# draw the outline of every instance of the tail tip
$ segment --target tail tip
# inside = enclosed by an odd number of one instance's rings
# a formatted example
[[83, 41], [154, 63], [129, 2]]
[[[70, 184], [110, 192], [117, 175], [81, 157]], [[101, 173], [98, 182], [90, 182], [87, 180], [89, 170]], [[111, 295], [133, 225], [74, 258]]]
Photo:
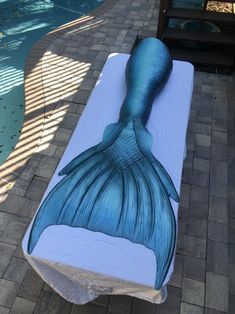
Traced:
[[64, 169], [60, 170], [62, 171], [59, 171], [58, 175], [61, 176], [65, 175], [66, 173]]

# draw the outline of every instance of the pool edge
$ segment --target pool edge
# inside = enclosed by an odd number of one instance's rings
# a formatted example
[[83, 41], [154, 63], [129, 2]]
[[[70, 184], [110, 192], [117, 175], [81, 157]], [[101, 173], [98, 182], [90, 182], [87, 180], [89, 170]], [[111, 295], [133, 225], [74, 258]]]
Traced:
[[[48, 112], [45, 108], [44, 97], [44, 89], [43, 78], [41, 75], [41, 68], [44, 55], [51, 44], [58, 38], [71, 31], [79, 26], [84, 25], [98, 17], [104, 14], [114, 6], [119, 0], [113, 0], [109, 1], [106, 1], [87, 15], [62, 25], [50, 32], [46, 34], [33, 45], [27, 56], [24, 68], [24, 81], [25, 103], [25, 113], [23, 125], [21, 130], [21, 134], [15, 147], [8, 157], [0, 167], [0, 194], [4, 193], [12, 188], [16, 179], [18, 178], [26, 166], [31, 157], [36, 153], [41, 140], [45, 121], [45, 117]], [[37, 119], [39, 117], [35, 127], [33, 122], [37, 116]]]

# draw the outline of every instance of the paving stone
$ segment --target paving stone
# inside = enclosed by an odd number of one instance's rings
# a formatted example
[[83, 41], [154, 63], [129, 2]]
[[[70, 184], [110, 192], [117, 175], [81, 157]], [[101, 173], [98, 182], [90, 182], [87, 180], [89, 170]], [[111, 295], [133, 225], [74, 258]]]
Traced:
[[66, 148], [66, 146], [59, 146], [59, 148], [58, 146], [54, 155], [55, 157], [60, 159], [63, 155]]
[[174, 287], [168, 286], [167, 291], [168, 289], [168, 295], [166, 301], [158, 306], [157, 310], [157, 314], [172, 314], [179, 313], [180, 309], [181, 291], [181, 289]]
[[207, 238], [207, 221], [205, 220], [200, 219], [196, 218], [191, 218], [190, 216], [188, 223], [188, 234], [201, 238]]
[[191, 188], [190, 201], [190, 205], [189, 214], [191, 217], [203, 219], [207, 219], [208, 215], [209, 206], [208, 205], [208, 188], [192, 185]]
[[[107, 308], [91, 303], [87, 303], [89, 304], [81, 305], [73, 305], [72, 307], [72, 311], [69, 313], [72, 314], [106, 314], [107, 312]], [[60, 314], [60, 312], [54, 312], [52, 313], [56, 313]]]
[[216, 99], [218, 100], [214, 103], [213, 110], [213, 118], [218, 119], [227, 119], [227, 111], [225, 107], [225, 100], [224, 98], [222, 99]]
[[210, 105], [202, 104], [204, 105], [200, 105], [197, 112], [197, 119], [199, 122], [211, 124], [212, 120], [212, 109], [211, 105]]
[[235, 128], [234, 120], [234, 116], [230, 111], [229, 117], [227, 129], [228, 133], [228, 144], [231, 145], [231, 143], [233, 140], [233, 135], [232, 138], [230, 138], [231, 132], [233, 132]]
[[48, 146], [44, 148], [43, 146], [43, 150], [40, 150], [40, 154], [47, 156], [51, 156], [50, 157], [54, 156], [55, 152], [57, 148], [56, 145], [55, 145], [51, 143], [49, 144], [48, 142]]
[[204, 188], [199, 186], [193, 185], [191, 187], [191, 201], [207, 202], [208, 200], [208, 188]]
[[218, 311], [211, 309], [209, 309], [205, 308], [205, 314], [224, 314], [225, 312]]
[[10, 313], [13, 314], [30, 314], [34, 313], [34, 310], [36, 303], [22, 298], [17, 297], [14, 303]]
[[209, 221], [208, 226], [208, 239], [224, 243], [227, 243], [228, 241], [228, 225], [219, 223], [217, 222], [213, 222]]
[[132, 312], [130, 313], [135, 314], [140, 314], [144, 313], [149, 314], [155, 314], [156, 312], [157, 305], [140, 299], [135, 298], [133, 303]]
[[188, 225], [188, 219], [184, 217], [178, 217], [178, 233], [186, 234], [187, 233]]
[[23, 216], [28, 216], [28, 212], [27, 210], [30, 201], [28, 199], [24, 198], [14, 195], [9, 194], [5, 194], [4, 201], [3, 200], [0, 204], [0, 210], [5, 212], [17, 214]]
[[218, 181], [222, 183], [227, 183], [228, 181], [228, 164], [226, 162], [212, 161], [211, 164], [211, 180]]
[[23, 252], [22, 245], [22, 238], [19, 242], [19, 243], [15, 250], [13, 255], [18, 258], [20, 258], [26, 260], [26, 259]]
[[18, 296], [32, 301], [37, 302], [43, 288], [44, 284], [43, 280], [42, 280], [32, 268], [31, 269], [30, 267], [25, 276], [22, 284], [19, 291]]
[[214, 88], [225, 91], [227, 91], [228, 81], [222, 81], [219, 77], [218, 75], [218, 81], [215, 81], [213, 85], [214, 85]]
[[0, 314], [9, 314], [10, 313], [10, 309], [2, 306], [0, 306]]
[[212, 133], [212, 142], [224, 144], [227, 144], [228, 142], [228, 134], [225, 132], [221, 132], [213, 130]]
[[29, 269], [29, 265], [27, 261], [23, 259], [19, 258], [13, 257], [4, 275], [4, 279], [15, 282], [21, 284], [28, 269]]
[[217, 196], [223, 198], [227, 198], [228, 188], [227, 183], [223, 183], [218, 181], [210, 180], [210, 195], [213, 196]]
[[223, 144], [216, 143], [212, 143], [211, 150], [211, 159], [213, 160], [225, 162], [227, 161], [227, 156], [228, 152], [227, 145]]
[[228, 146], [228, 165], [233, 168], [235, 167], [235, 147], [231, 146]]
[[189, 209], [182, 206], [180, 206], [178, 212], [178, 217], [183, 219], [186, 220], [188, 219], [189, 213]]
[[8, 264], [9, 264], [13, 254], [16, 248], [15, 246], [0, 242], [0, 273], [0, 277], [2, 277], [4, 273], [7, 268]]
[[169, 283], [169, 285], [176, 287], [182, 288], [182, 281], [184, 265], [184, 256], [179, 254], [176, 254], [175, 259], [174, 271], [171, 277], [171, 279]]
[[28, 164], [30, 166], [37, 167], [39, 164], [43, 156], [44, 155], [38, 154], [40, 153], [36, 153], [29, 159]]
[[185, 169], [192, 169], [193, 165], [193, 156], [194, 156], [193, 152], [188, 150], [186, 156], [185, 160], [184, 158], [183, 167]]
[[192, 122], [196, 122], [197, 121], [197, 117], [198, 113], [197, 111], [192, 109], [190, 112], [190, 117], [189, 122], [190, 120], [190, 126]]
[[34, 167], [26, 165], [26, 166], [20, 174], [21, 179], [26, 180], [24, 181], [28, 181], [30, 182], [35, 174], [36, 170], [36, 167]]
[[38, 209], [40, 202], [36, 201], [33, 201], [31, 200], [27, 209], [28, 211], [28, 215], [26, 216], [32, 218], [36, 212], [37, 208]]
[[224, 90], [220, 90], [219, 88], [215, 90], [214, 93], [216, 100], [217, 100], [222, 97], [222, 98], [226, 98], [226, 94]]
[[204, 302], [205, 284], [202, 282], [198, 281], [187, 278], [183, 278], [182, 298], [183, 301], [187, 303], [196, 304], [194, 305], [204, 306]]
[[235, 183], [231, 183], [231, 181], [228, 185], [228, 197], [229, 199], [233, 199], [235, 196]]
[[195, 157], [197, 157], [205, 159], [210, 159], [211, 154], [211, 150], [210, 146], [205, 146], [195, 145]]
[[196, 170], [190, 169], [184, 169], [182, 179], [183, 183], [192, 184], [200, 186], [207, 187], [209, 183], [209, 173]]
[[192, 100], [191, 109], [194, 110], [199, 111], [199, 109], [201, 105], [200, 101], [201, 99], [200, 94], [201, 90], [201, 86], [198, 84], [194, 84], [194, 88]]
[[182, 302], [181, 304], [180, 313], [181, 314], [204, 314], [204, 311], [202, 307], [197, 306], [190, 304]]
[[190, 195], [190, 185], [186, 184], [181, 184], [180, 197], [180, 206], [182, 206], [187, 208], [189, 207]]
[[219, 119], [212, 119], [212, 129], [217, 131], [226, 132], [227, 130], [227, 120]]
[[43, 195], [47, 187], [49, 180], [47, 179], [36, 176], [34, 176], [33, 180], [32, 180], [30, 185], [26, 193], [26, 197], [31, 200], [37, 201], [41, 201]]
[[[52, 292], [44, 291], [43, 291], [36, 306], [34, 313], [37, 314], [42, 314], [46, 313], [55, 314], [61, 314], [61, 309], [63, 309], [63, 314], [69, 314], [72, 306], [72, 304], [68, 302], [57, 294]], [[82, 314], [83, 312], [82, 311], [79, 312], [73, 311], [70, 313], [77, 313]], [[90, 313], [88, 312], [84, 312], [84, 313]]]
[[29, 218], [16, 215], [14, 215], [7, 213], [0, 212], [0, 241], [3, 242], [14, 245], [17, 245], [25, 231], [26, 227], [29, 222]]
[[202, 99], [207, 100], [209, 101], [207, 102], [211, 102], [212, 100], [212, 93], [208, 93], [200, 91], [202, 92], [200, 94]]
[[228, 214], [229, 218], [234, 219], [235, 217], [235, 200], [233, 200], [229, 199], [228, 202]]
[[211, 116], [206, 114], [200, 113], [198, 112], [197, 118], [196, 120], [201, 123], [207, 124], [211, 124], [212, 118], [212, 114]]
[[223, 276], [208, 272], [206, 278], [206, 307], [209, 308], [224, 312], [228, 312], [228, 278]]
[[18, 290], [18, 284], [2, 279], [0, 279], [0, 304], [1, 306], [10, 307], [12, 306], [15, 300]]
[[[211, 127], [209, 124], [203, 123], [193, 122], [189, 124], [189, 130], [192, 132], [198, 133], [196, 135], [196, 143], [199, 145], [205, 146], [209, 146], [210, 144], [209, 145], [211, 138], [210, 140]], [[202, 136], [200, 135], [204, 135], [209, 136], [209, 138]]]
[[231, 295], [230, 293], [229, 298], [229, 313], [235, 313], [235, 295]]
[[[61, 127], [66, 128], [64, 129], [74, 130], [76, 126], [80, 116], [80, 114], [70, 113], [66, 113], [66, 114], [61, 124]], [[94, 85], [94, 80], [90, 80], [92, 83], [93, 81], [92, 85]], [[87, 80], [86, 83], [87, 84], [88, 84]], [[89, 89], [93, 89], [91, 88], [89, 87]], [[83, 83], [85, 83], [84, 81]]]
[[46, 178], [50, 179], [52, 176], [58, 164], [59, 161], [60, 160], [54, 157], [51, 157], [45, 156], [41, 161], [38, 167], [36, 172], [36, 176], [43, 177], [41, 178]]
[[109, 305], [110, 297], [109, 295], [102, 295], [100, 296], [91, 303], [93, 303], [99, 305], [108, 307], [107, 306]]
[[211, 143], [211, 137], [210, 135], [200, 134], [196, 134], [196, 145], [204, 147], [210, 147]]
[[234, 218], [230, 218], [229, 221], [229, 243], [231, 244], [235, 244], [235, 220]]
[[228, 248], [226, 244], [221, 243], [209, 240], [207, 244], [207, 271], [218, 274], [222, 275], [227, 276], [228, 272]]
[[206, 267], [206, 263], [205, 260], [200, 259], [192, 257], [193, 256], [185, 256], [184, 273], [184, 277], [204, 282], [205, 280]]
[[231, 294], [235, 295], [235, 265], [234, 263], [230, 263], [228, 266], [229, 280], [229, 289]]
[[192, 217], [202, 219], [204, 220], [207, 219], [208, 215], [209, 207], [207, 202], [203, 202], [197, 201], [199, 202], [193, 201], [191, 201], [191, 203], [189, 211], [189, 216]]
[[228, 207], [227, 200], [222, 198], [214, 197], [210, 197], [209, 202], [209, 220], [215, 222], [227, 224], [228, 222]]
[[194, 158], [193, 167], [194, 169], [202, 172], [209, 172], [210, 166], [209, 160], [201, 158], [196, 157]]
[[27, 181], [20, 178], [20, 175], [13, 184], [15, 185], [8, 190], [8, 194], [17, 196], [21, 197], [25, 197], [24, 196], [30, 184], [30, 181]]
[[223, 132], [212, 131], [212, 143], [221, 145], [225, 147], [226, 148], [227, 148], [228, 140], [228, 134]]
[[230, 244], [228, 247], [229, 257], [229, 263], [233, 263], [235, 260], [235, 246], [234, 244]]
[[228, 167], [227, 163], [215, 161], [212, 161], [211, 164], [210, 186], [210, 195], [213, 196], [217, 197], [226, 198], [227, 196], [227, 191], [228, 171]]
[[117, 314], [121, 313], [124, 314], [128, 314], [130, 313], [133, 301], [133, 298], [132, 298], [128, 296], [111, 296], [110, 301], [109, 307], [108, 314]]
[[195, 148], [196, 134], [191, 132], [188, 132], [187, 135], [186, 139], [186, 143], [187, 151], [194, 151]]
[[178, 238], [177, 247], [177, 252], [181, 254], [187, 255], [203, 259], [205, 259], [206, 255], [206, 240], [201, 238], [198, 238], [186, 235], [183, 236], [179, 234]]
[[228, 178], [228, 182], [231, 183], [235, 183], [235, 168], [233, 168], [229, 167]]
[[43, 290], [50, 292], [55, 292], [52, 287], [50, 287], [46, 282], [43, 288]]

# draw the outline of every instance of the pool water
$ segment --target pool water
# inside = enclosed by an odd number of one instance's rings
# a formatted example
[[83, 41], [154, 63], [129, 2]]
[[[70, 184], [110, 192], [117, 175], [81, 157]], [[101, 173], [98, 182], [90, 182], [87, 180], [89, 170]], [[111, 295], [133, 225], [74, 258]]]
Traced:
[[101, 4], [104, 0], [14, 0], [0, 0], [0, 165], [3, 163], [14, 148], [18, 140], [23, 122], [24, 116], [24, 90], [23, 86], [24, 74], [24, 66], [26, 57], [34, 43], [40, 39], [45, 34], [63, 24], [76, 19], [81, 16], [86, 14]]

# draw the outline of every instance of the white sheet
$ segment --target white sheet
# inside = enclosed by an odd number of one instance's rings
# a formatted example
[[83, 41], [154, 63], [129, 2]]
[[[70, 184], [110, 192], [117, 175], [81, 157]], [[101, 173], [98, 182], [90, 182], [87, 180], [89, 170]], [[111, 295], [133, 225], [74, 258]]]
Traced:
[[[74, 303], [83, 304], [95, 298], [100, 294], [126, 294], [136, 296], [149, 301], [157, 303], [164, 302], [166, 295], [165, 287], [157, 292], [154, 288], [156, 269], [155, 253], [142, 245], [133, 243], [126, 239], [112, 237], [98, 232], [94, 232], [80, 228], [73, 228], [66, 226], [49, 226], [42, 234], [32, 254], [28, 255], [26, 250], [30, 227], [27, 231], [23, 241], [23, 251], [28, 260], [45, 281], [64, 297]], [[185, 139], [189, 116], [193, 85], [193, 66], [186, 62], [174, 61], [172, 73], [165, 87], [155, 100], [147, 126], [153, 137], [153, 144], [152, 151], [167, 170], [171, 177], [178, 192], [180, 192], [180, 186], [185, 146]], [[51, 180], [44, 197], [61, 178], [57, 174], [68, 162], [81, 152], [101, 141], [104, 128], [109, 124], [118, 121], [119, 111], [126, 92], [124, 72], [129, 55], [123, 54], [112, 54], [108, 58], [98, 81], [91, 95], [83, 113], [56, 171]], [[164, 284], [166, 285], [169, 280], [174, 268], [173, 260]], [[173, 208], [177, 219], [178, 204], [172, 201]]]

